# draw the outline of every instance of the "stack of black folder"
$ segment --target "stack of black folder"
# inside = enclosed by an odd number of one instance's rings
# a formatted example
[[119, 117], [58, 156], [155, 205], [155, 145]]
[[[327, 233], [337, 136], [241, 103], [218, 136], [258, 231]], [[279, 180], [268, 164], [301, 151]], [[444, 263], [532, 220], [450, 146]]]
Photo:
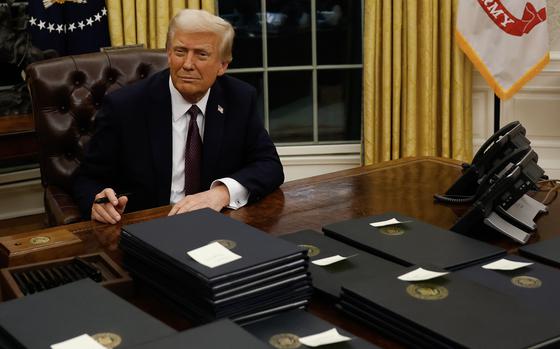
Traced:
[[[349, 220], [328, 225], [322, 228], [326, 235], [405, 266], [417, 265], [422, 266], [433, 266], [449, 270], [455, 270], [503, 255], [507, 252], [504, 249], [479, 241], [457, 233], [440, 228], [394, 212], [385, 214]], [[381, 228], [372, 227], [369, 223], [389, 220], [395, 218], [404, 223]]]
[[121, 347], [128, 347], [175, 334], [176, 331], [138, 309], [89, 279], [84, 279], [32, 295], [0, 304], [0, 348], [7, 349], [39, 349], [50, 348], [50, 345], [62, 342], [84, 334], [88, 334], [103, 343], [117, 345]]
[[245, 329], [264, 342], [269, 344], [271, 348], [308, 348], [299, 342], [299, 338], [320, 333], [331, 329], [336, 328], [339, 334], [351, 338], [350, 341], [329, 344], [324, 346], [324, 348], [335, 349], [373, 349], [378, 347], [369, 343], [362, 339], [354, 336], [347, 332], [303, 310], [294, 310], [273, 317], [250, 324], [245, 326]]
[[[400, 264], [395, 263], [351, 246], [312, 230], [303, 230], [297, 232], [281, 236], [281, 238], [290, 241], [308, 249], [308, 253], [310, 261], [309, 270], [311, 274], [313, 282], [313, 287], [317, 290], [331, 297], [339, 298], [341, 286], [365, 279], [369, 279], [379, 275], [399, 271], [403, 268]], [[313, 261], [333, 256], [352, 257], [327, 266], [319, 266], [312, 263]]]
[[519, 253], [523, 255], [527, 256], [532, 259], [538, 260], [544, 263], [560, 267], [560, 237], [557, 237], [547, 240], [540, 241], [529, 245], [519, 247]]
[[[210, 209], [200, 210], [123, 227], [120, 245], [125, 254], [124, 263], [135, 277], [144, 281], [173, 304], [182, 313], [196, 322], [207, 322], [219, 318], [227, 317], [239, 322], [250, 321], [288, 309], [304, 307], [307, 303], [312, 291], [310, 276], [307, 271], [308, 265], [306, 249], [276, 238]], [[203, 266], [186, 253], [215, 241], [220, 242], [242, 258], [214, 268]]]
[[560, 274], [560, 270], [519, 256], [509, 255], [505, 259], [512, 261], [521, 262], [529, 262], [534, 264], [513, 270], [494, 270], [486, 269], [482, 267], [486, 262], [479, 265], [475, 265], [455, 272], [456, 274], [487, 287], [506, 294], [514, 298], [519, 302], [523, 303], [531, 308], [546, 312], [550, 311], [557, 315], [560, 311]]
[[422, 282], [407, 282], [397, 279], [398, 274], [384, 276], [344, 286], [341, 297], [340, 306], [346, 313], [413, 347], [432, 348], [497, 348], [558, 347], [560, 343], [560, 323], [557, 319], [557, 315], [534, 308], [505, 293], [500, 292], [452, 273], [445, 276]]

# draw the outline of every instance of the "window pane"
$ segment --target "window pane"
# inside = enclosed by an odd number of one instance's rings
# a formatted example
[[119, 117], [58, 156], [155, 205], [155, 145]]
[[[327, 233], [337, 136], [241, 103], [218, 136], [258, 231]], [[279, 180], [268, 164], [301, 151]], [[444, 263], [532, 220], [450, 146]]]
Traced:
[[230, 68], [262, 67], [262, 34], [260, 21], [261, 5], [261, 0], [229, 0], [225, 1], [221, 0], [218, 5], [219, 11], [219, 15], [231, 23], [235, 30], [235, 36], [233, 48], [233, 60], [230, 65]]
[[269, 72], [269, 124], [270, 134], [274, 142], [309, 142], [313, 141], [312, 79], [312, 73], [309, 71], [297, 71], [293, 72]]
[[267, 0], [267, 12], [266, 16], [267, 28], [268, 66], [309, 65], [312, 63], [311, 58], [311, 31], [310, 0]]
[[261, 116], [264, 121], [264, 95], [263, 90], [264, 92], [263, 85], [264, 87], [263, 80], [263, 73], [259, 72], [260, 73], [227, 73], [231, 76], [244, 81], [250, 84], [257, 89], [257, 106]]
[[360, 64], [362, 61], [362, 49], [361, 41], [362, 39], [361, 2], [353, 0], [327, 0], [323, 1], [317, 1], [316, 7], [317, 11], [316, 19], [317, 23], [317, 62], [319, 65], [330, 64]]
[[360, 140], [361, 116], [361, 110], [362, 78], [361, 69], [351, 69], [347, 70], [318, 70], [318, 125], [319, 141], [339, 141]]

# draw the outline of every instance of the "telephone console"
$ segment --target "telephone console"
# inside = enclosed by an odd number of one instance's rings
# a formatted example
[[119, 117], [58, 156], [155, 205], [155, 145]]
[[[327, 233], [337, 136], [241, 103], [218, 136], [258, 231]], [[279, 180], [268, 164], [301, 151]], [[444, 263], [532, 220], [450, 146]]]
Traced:
[[535, 216], [541, 212], [545, 212], [547, 207], [526, 195], [527, 191], [538, 190], [537, 183], [544, 175], [543, 169], [537, 164], [538, 156], [530, 146], [530, 142], [525, 136], [525, 128], [517, 121], [505, 126], [484, 143], [473, 159], [472, 165], [463, 164], [463, 174], [444, 195], [434, 195], [436, 201], [455, 204], [472, 204], [468, 210], [451, 229], [456, 232], [467, 234], [482, 222], [521, 243], [525, 243], [530, 238], [530, 232], [536, 230], [536, 225], [533, 220]]
[[526, 130], [518, 121], [514, 121], [503, 127], [488, 139], [481, 147], [474, 157], [471, 164], [463, 164], [463, 174], [448, 190], [444, 195], [435, 195], [436, 201], [451, 203], [471, 203], [486, 190], [493, 176], [504, 168], [509, 162], [518, 160], [524, 156], [530, 149], [530, 142], [525, 136]]

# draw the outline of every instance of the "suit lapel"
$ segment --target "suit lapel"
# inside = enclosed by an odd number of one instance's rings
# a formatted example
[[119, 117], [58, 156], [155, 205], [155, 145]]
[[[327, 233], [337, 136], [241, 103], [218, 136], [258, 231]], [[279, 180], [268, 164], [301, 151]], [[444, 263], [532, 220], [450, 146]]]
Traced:
[[171, 183], [172, 161], [172, 135], [171, 98], [169, 88], [169, 70], [161, 74], [155, 82], [150, 86], [151, 100], [147, 109], [147, 115], [150, 138], [155, 175], [155, 187], [158, 204], [165, 204], [169, 203]]
[[206, 109], [205, 118], [202, 161], [202, 185], [207, 188], [210, 184], [216, 163], [219, 161], [220, 151], [225, 124], [225, 120], [228, 111], [222, 89], [219, 82], [220, 78], [218, 78], [212, 87]]

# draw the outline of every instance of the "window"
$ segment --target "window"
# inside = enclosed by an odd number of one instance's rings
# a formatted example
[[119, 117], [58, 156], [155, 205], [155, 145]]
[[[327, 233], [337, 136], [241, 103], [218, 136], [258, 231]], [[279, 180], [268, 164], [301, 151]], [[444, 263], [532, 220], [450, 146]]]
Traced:
[[218, 2], [219, 15], [234, 25], [236, 33], [233, 56], [228, 73], [253, 85], [258, 90], [264, 122], [274, 142], [278, 144], [315, 144], [355, 142], [361, 140], [362, 70], [362, 2], [353, 0], [222, 0]]

